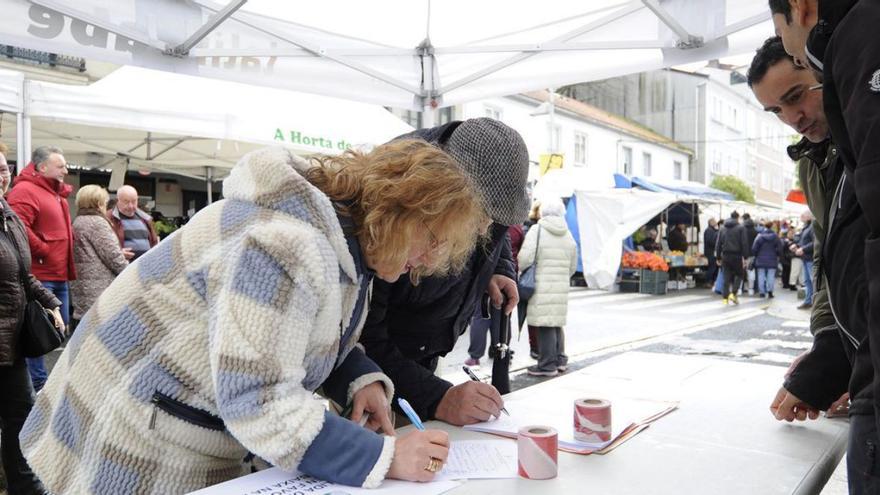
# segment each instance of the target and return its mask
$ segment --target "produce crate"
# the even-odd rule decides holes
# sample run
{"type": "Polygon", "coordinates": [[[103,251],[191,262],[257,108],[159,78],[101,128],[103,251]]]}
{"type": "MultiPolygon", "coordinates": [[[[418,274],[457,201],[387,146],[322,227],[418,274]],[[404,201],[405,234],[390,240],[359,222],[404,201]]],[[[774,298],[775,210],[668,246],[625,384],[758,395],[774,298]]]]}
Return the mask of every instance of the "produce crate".
{"type": "Polygon", "coordinates": [[[633,280],[621,280],[619,287],[619,292],[624,293],[638,293],[640,290],[640,281],[637,279],[633,280]]]}
{"type": "Polygon", "coordinates": [[[639,292],[643,294],[663,295],[667,293],[668,272],[656,271],[642,270],[639,288],[639,292]]]}

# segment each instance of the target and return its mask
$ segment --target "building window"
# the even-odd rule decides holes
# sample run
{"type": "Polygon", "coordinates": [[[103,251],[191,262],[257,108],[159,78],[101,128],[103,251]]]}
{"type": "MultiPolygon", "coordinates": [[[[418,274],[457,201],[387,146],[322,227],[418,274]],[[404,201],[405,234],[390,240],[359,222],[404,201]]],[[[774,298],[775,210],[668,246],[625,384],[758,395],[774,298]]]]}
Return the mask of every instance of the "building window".
{"type": "Polygon", "coordinates": [[[774,173],[772,179],[772,186],[773,190],[777,192],[784,193],[782,185],[782,179],[779,173],[774,173]]]}
{"type": "Polygon", "coordinates": [[[400,118],[409,125],[414,128],[419,128],[420,122],[420,112],[409,110],[403,110],[400,115],[400,118]]]}
{"type": "Polygon", "coordinates": [[[682,180],[683,176],[683,167],[682,162],[678,161],[674,161],[673,168],[673,175],[675,180],[682,180]]]}
{"type": "Polygon", "coordinates": [[[492,119],[498,120],[502,120],[503,113],[501,109],[498,107],[488,105],[484,105],[485,116],[492,119]]]}
{"type": "Polygon", "coordinates": [[[722,108],[724,103],[717,97],[713,97],[712,102],[713,102],[711,114],[712,119],[718,122],[723,122],[723,112],[722,108]]]}
{"type": "Polygon", "coordinates": [[[437,125],[442,125],[450,122],[455,120],[455,111],[454,107],[443,107],[438,112],[438,118],[437,125]]]}
{"type": "Polygon", "coordinates": [[[761,188],[766,190],[770,190],[770,175],[766,170],[762,170],[760,174],[760,186],[761,188]]]}
{"type": "Polygon", "coordinates": [[[754,184],[756,180],[757,174],[757,166],[755,165],[751,165],[749,169],[748,178],[750,183],[754,184]]]}
{"type": "Polygon", "coordinates": [[[576,132],[574,135],[574,166],[586,166],[587,162],[588,139],[586,134],[576,132]]]}
{"type": "Polygon", "coordinates": [[[644,176],[649,177],[652,175],[652,157],[650,153],[643,153],[643,170],[644,176]]]}
{"type": "Polygon", "coordinates": [[[722,173],[722,154],[718,151],[714,151],[713,154],[712,165],[711,170],[713,173],[720,174],[722,173]]]}
{"type": "Polygon", "coordinates": [[[624,175],[630,176],[633,174],[632,157],[632,149],[628,147],[623,147],[622,152],[622,170],[624,175]]]}

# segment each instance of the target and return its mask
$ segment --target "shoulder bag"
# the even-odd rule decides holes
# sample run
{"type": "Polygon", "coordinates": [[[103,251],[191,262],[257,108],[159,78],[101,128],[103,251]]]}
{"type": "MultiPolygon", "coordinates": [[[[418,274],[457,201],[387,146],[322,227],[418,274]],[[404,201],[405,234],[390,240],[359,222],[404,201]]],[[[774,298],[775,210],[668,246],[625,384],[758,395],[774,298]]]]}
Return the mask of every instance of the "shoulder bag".
{"type": "Polygon", "coordinates": [[[538,257],[540,238],[540,225],[535,225],[539,229],[537,236],[534,262],[522,272],[518,281],[518,290],[520,301],[526,301],[534,294],[536,281],[536,269],[538,261],[538,257]]]}

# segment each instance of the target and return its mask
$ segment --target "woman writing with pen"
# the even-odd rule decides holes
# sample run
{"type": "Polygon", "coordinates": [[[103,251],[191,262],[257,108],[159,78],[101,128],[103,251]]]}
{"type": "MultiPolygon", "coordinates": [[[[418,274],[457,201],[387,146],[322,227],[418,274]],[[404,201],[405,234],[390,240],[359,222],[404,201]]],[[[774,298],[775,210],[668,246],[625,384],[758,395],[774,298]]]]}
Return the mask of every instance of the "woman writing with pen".
{"type": "Polygon", "coordinates": [[[225,198],[201,211],[186,225],[129,266],[92,305],[60,357],[20,436],[27,461],[52,494],[186,493],[242,475],[242,459],[248,451],[281,468],[348,485],[377,487],[385,477],[421,481],[431,480],[448,455],[448,436],[441,431],[417,431],[394,438],[387,405],[395,390],[386,376],[355,346],[365,317],[372,276],[389,281],[460,270],[487,221],[470,183],[448,155],[427,143],[403,140],[378,147],[368,153],[349,151],[339,156],[304,160],[278,148],[246,154],[222,185],[225,198]],[[329,413],[312,393],[319,389],[339,404],[353,404],[354,422],[329,413]],[[371,414],[366,426],[390,434],[383,437],[356,424],[364,412],[371,414]]]}

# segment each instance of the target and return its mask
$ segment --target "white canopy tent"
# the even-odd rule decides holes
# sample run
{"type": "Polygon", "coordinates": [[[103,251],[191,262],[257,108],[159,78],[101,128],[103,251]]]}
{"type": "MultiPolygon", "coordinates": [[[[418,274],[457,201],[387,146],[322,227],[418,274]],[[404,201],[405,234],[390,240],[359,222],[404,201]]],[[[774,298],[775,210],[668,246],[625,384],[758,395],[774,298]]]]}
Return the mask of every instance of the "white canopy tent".
{"type": "Polygon", "coordinates": [[[379,0],[371,2],[325,0],[318,4],[264,0],[228,0],[222,4],[199,0],[0,0],[0,8],[7,22],[0,24],[0,43],[111,62],[297,90],[416,110],[450,105],[494,95],[504,95],[744,53],[753,50],[772,32],[766,0],[545,0],[539,3],[520,0],[379,0]]]}
{"type": "MultiPolygon", "coordinates": [[[[413,129],[383,108],[375,105],[243,84],[166,73],[133,67],[123,67],[91,86],[76,86],[24,80],[18,72],[0,71],[0,110],[26,115],[31,122],[33,145],[52,144],[62,147],[68,156],[93,167],[106,168],[123,164],[139,169],[158,170],[199,178],[222,178],[243,153],[260,146],[277,144],[290,147],[303,154],[340,152],[348,147],[379,144],[413,129]]],[[[16,128],[26,128],[19,117],[16,128]]],[[[25,156],[18,159],[27,164],[25,156]]]]}
{"type": "Polygon", "coordinates": [[[576,191],[577,215],[584,277],[590,287],[608,290],[613,286],[621,263],[623,241],[639,228],[681,198],[675,194],[651,192],[633,188],[634,189],[613,189],[590,191],[576,191]]]}

